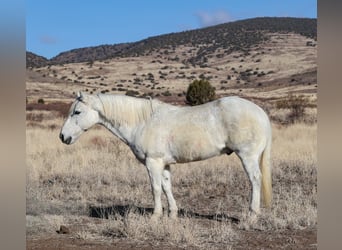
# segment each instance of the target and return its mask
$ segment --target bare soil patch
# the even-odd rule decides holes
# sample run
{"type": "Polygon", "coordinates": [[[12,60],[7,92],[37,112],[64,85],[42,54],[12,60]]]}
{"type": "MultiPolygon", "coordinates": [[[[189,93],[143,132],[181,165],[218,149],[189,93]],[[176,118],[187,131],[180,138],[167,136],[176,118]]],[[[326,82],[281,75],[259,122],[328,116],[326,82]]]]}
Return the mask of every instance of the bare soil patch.
{"type": "MultiPolygon", "coordinates": [[[[179,247],[165,243],[156,244],[152,244],[148,242],[131,242],[125,239],[117,239],[111,243],[104,243],[100,241],[78,239],[74,236],[66,235],[59,235],[55,235],[45,236],[37,238],[28,237],[27,243],[27,249],[47,250],[50,249],[97,249],[101,250],[114,249],[120,250],[133,249],[144,249],[142,250],[156,249],[160,250],[165,249],[198,249],[195,247],[179,247]]],[[[240,235],[244,240],[236,244],[231,246],[231,249],[291,249],[317,249],[317,230],[303,230],[297,231],[285,230],[287,231],[269,232],[244,232],[240,235]]]]}

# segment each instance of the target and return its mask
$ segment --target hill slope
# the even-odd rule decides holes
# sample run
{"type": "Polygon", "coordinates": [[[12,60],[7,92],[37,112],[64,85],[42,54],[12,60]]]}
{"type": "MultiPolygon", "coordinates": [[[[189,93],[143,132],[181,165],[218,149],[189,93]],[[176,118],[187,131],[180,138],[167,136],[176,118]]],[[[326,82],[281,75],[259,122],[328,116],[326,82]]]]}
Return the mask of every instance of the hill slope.
{"type": "MultiPolygon", "coordinates": [[[[55,64],[89,62],[119,57],[129,57],[134,56],[149,55],[158,50],[164,49],[168,53],[177,47],[182,46],[200,48],[186,58],[186,62],[195,65],[200,65],[206,62],[209,55],[221,48],[226,55],[236,51],[247,51],[250,47],[255,46],[269,39],[268,33],[296,33],[311,38],[316,39],[317,35],[317,19],[299,18],[287,18],[265,17],[244,20],[227,23],[205,28],[151,37],[137,42],[112,45],[105,45],[75,49],[61,53],[49,61],[43,62],[37,66],[43,66],[44,63],[55,64]]],[[[37,65],[30,62],[26,65],[34,67],[37,65]]]]}
{"type": "Polygon", "coordinates": [[[187,86],[195,79],[207,79],[216,89],[217,96],[237,95],[260,101],[268,100],[272,102],[289,94],[305,94],[315,103],[317,90],[317,72],[316,19],[278,18],[258,18],[219,25],[202,29],[148,38],[139,42],[116,45],[108,45],[78,49],[62,53],[52,61],[47,61],[48,65],[36,68],[27,68],[27,86],[26,91],[29,102],[35,102],[42,97],[46,100],[70,100],[74,98],[76,92],[124,94],[138,96],[150,96],[166,101],[180,104],[184,103],[187,86]],[[74,63],[65,63],[69,61],[74,63]],[[76,63],[72,61],[81,61],[76,63]]]}
{"type": "Polygon", "coordinates": [[[31,52],[26,52],[26,67],[41,67],[47,65],[49,62],[50,61],[46,58],[35,54],[31,52]]]}

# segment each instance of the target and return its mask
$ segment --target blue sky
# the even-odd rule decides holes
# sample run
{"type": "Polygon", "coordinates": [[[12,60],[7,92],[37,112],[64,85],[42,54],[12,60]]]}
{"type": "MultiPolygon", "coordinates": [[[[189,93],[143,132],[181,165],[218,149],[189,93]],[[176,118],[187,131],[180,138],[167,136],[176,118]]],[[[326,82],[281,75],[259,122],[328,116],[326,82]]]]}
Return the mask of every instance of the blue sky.
{"type": "Polygon", "coordinates": [[[26,0],[26,49],[39,55],[49,58],[55,56],[61,52],[77,48],[107,44],[113,44],[138,41],[151,36],[199,28],[226,22],[249,18],[266,16],[293,17],[302,17],[317,18],[317,0],[288,0],[284,1],[270,0],[229,0],[170,0],[166,1],[156,0],[124,0],[120,1],[108,0],[85,0],[81,1],[71,0],[26,0]]]}

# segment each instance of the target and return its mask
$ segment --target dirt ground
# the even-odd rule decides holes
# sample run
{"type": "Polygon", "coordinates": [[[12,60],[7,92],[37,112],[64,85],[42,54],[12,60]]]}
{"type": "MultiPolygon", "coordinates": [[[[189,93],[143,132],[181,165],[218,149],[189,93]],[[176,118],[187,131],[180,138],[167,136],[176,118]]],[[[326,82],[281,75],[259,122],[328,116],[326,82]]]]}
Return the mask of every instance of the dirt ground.
{"type": "MultiPolygon", "coordinates": [[[[27,249],[47,250],[48,249],[61,249],[65,250],[72,249],[117,249],[121,250],[128,249],[141,249],[145,250],[150,249],[196,249],[196,247],[185,247],[170,245],[166,243],[160,242],[156,245],[150,242],[135,242],[125,238],[114,238],[111,243],[99,241],[79,239],[71,230],[70,234],[61,234],[57,233],[46,235],[27,236],[27,249]]],[[[308,229],[306,230],[281,230],[277,231],[239,230],[241,240],[240,240],[229,246],[229,249],[310,249],[317,249],[317,229],[308,229]]],[[[223,246],[217,245],[213,242],[212,248],[219,249],[226,248],[223,246]]],[[[201,219],[204,223],[208,223],[208,220],[201,219]]],[[[230,223],[225,221],[216,223],[230,223]]]]}

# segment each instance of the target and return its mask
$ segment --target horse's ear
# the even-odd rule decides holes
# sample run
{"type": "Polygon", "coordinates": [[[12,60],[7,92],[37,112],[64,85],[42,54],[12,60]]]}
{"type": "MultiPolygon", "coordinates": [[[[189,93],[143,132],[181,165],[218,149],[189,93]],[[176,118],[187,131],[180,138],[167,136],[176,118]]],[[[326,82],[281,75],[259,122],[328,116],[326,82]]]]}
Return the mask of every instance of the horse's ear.
{"type": "Polygon", "coordinates": [[[79,91],[78,93],[77,91],[77,100],[81,101],[82,102],[86,101],[85,100],[85,95],[83,93],[79,91]]]}

